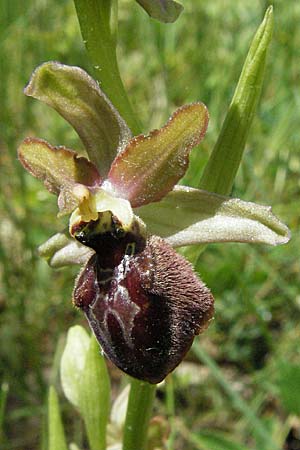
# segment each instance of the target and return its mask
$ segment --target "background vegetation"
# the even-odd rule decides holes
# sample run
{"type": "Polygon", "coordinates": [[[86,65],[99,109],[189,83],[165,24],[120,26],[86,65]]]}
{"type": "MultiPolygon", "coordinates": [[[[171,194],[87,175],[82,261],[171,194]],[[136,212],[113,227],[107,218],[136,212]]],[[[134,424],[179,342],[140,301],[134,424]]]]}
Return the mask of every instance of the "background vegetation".
{"type": "MultiPolygon", "coordinates": [[[[282,446],[288,433],[290,449],[292,440],[300,431],[300,262],[299,258],[300,162],[299,92],[300,3],[296,0],[274,0],[275,29],[267,66],[265,84],[259,109],[249,137],[244,159],[234,186],[233,195],[246,200],[272,205],[274,211],[292,230],[292,240],[288,245],[277,248],[234,244],[210,245],[197,263],[197,269],[216,297],[215,320],[203,337],[197,340],[187,360],[175,373],[173,379],[159,389],[155,405],[157,414],[169,416],[173,429],[168,448],[181,449],[225,450],[226,435],[231,443],[228,449],[254,448],[260,450],[261,433],[269,433],[271,440],[282,446]]],[[[0,63],[0,128],[0,343],[0,448],[27,450],[43,449],[45,402],[49,381],[57,382],[57,367],[64,337],[70,325],[84,322],[82,315],[73,308],[70,301],[76,269],[53,271],[37,256],[36,247],[64,226],[56,217],[56,199],[48,194],[40,183],[25,173],[16,159],[16,147],[25,136],[32,135],[79,150],[81,146],[75,133],[55,112],[22,94],[22,90],[34,68],[44,61],[53,60],[83,67],[92,74],[83,46],[72,0],[0,0],[0,63]]],[[[202,100],[210,110],[210,127],[201,148],[194,151],[190,169],[184,183],[196,185],[221,125],[251,40],[269,2],[261,0],[182,1],[186,10],[175,24],[166,26],[153,21],[131,0],[120,0],[119,59],[124,81],[146,131],[162,124],[176,107],[191,101],[202,100]]],[[[71,435],[80,437],[82,425],[61,394],[65,422],[71,435]]],[[[121,373],[111,367],[112,379],[118,382],[121,373]]]]}

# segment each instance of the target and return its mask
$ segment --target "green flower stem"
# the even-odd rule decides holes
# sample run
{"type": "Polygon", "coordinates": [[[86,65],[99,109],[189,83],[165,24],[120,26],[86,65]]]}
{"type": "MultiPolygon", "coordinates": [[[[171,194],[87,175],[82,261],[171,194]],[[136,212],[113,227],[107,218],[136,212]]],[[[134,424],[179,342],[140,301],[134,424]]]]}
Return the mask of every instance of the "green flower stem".
{"type": "Polygon", "coordinates": [[[273,8],[271,5],[267,10],[263,21],[257,31],[255,35],[248,53],[240,78],[218,139],[202,176],[199,187],[202,189],[220,194],[226,195],[230,194],[236,174],[241,161],[246,141],[260,95],[263,82],[267,50],[271,41],[273,26],[273,8]]]}
{"type": "Polygon", "coordinates": [[[5,436],[4,435],[4,429],[5,413],[7,402],[9,386],[8,383],[5,382],[4,381],[0,387],[0,445],[4,447],[5,436]]]}
{"type": "Polygon", "coordinates": [[[123,445],[123,450],[144,450],[146,447],[147,431],[152,411],[152,407],[155,394],[156,386],[136,379],[131,379],[131,387],[124,430],[123,445]]]}
{"type": "MultiPolygon", "coordinates": [[[[104,91],[127,123],[134,135],[140,134],[141,130],[138,120],[136,119],[120,76],[116,55],[117,15],[117,0],[74,0],[75,5],[83,39],[88,53],[93,65],[95,72],[95,76],[104,91]]],[[[145,449],[149,421],[151,416],[153,402],[156,386],[133,379],[132,379],[124,433],[124,441],[123,450],[141,450],[145,449]]]]}
{"type": "Polygon", "coordinates": [[[167,407],[168,420],[170,424],[170,431],[167,443],[167,448],[168,450],[172,450],[174,447],[174,445],[177,433],[177,428],[175,425],[175,413],[176,415],[175,406],[175,401],[174,384],[173,377],[172,373],[165,379],[166,385],[166,409],[167,407]]]}
{"type": "Polygon", "coordinates": [[[126,121],[133,134],[136,135],[140,133],[140,127],[137,119],[133,111],[121,78],[118,66],[116,54],[117,16],[117,0],[74,0],[82,36],[84,42],[95,72],[95,77],[99,82],[101,87],[118,110],[120,114],[126,121]]]}

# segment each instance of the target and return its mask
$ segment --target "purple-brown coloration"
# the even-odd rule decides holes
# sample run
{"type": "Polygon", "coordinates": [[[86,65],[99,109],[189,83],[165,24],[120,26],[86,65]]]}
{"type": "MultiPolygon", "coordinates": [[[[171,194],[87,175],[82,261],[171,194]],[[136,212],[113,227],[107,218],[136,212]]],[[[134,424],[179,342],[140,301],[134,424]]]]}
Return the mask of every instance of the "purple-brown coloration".
{"type": "Polygon", "coordinates": [[[194,273],[191,265],[179,255],[161,238],[154,236],[149,237],[144,245],[132,246],[125,237],[106,244],[109,239],[106,235],[103,241],[103,251],[98,247],[97,252],[89,261],[77,279],[74,291],[74,303],[84,311],[91,327],[106,354],[118,367],[131,376],[153,383],[158,383],[179,364],[190,347],[195,336],[205,329],[213,314],[213,298],[210,292],[194,273]],[[109,265],[109,254],[111,258],[109,265]]]}

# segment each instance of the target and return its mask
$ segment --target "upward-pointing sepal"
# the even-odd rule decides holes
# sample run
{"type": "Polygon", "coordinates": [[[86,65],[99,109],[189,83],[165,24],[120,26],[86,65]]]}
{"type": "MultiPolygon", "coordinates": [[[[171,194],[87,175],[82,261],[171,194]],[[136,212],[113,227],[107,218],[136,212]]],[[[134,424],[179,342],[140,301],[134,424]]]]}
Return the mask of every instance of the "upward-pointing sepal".
{"type": "Polygon", "coordinates": [[[97,82],[82,69],[75,66],[68,66],[51,60],[41,65],[34,71],[28,84],[24,91],[26,95],[33,97],[44,102],[53,108],[73,126],[84,144],[90,159],[97,167],[102,177],[106,176],[112,161],[116,155],[127,143],[131,137],[131,132],[123,119],[107,97],[101,90],[97,82]]]}

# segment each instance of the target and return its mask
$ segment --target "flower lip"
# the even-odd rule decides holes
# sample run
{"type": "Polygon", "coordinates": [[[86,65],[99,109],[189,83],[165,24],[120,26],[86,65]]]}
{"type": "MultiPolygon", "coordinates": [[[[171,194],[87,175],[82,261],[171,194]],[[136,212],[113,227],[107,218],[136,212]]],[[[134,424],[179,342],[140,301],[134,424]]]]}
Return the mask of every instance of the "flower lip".
{"type": "Polygon", "coordinates": [[[183,257],[178,254],[162,239],[156,236],[149,236],[141,249],[128,243],[125,249],[124,238],[114,242],[114,247],[109,247],[109,236],[105,236],[105,250],[92,256],[77,279],[73,295],[74,304],[83,310],[96,337],[100,343],[105,354],[121,369],[131,376],[153,383],[161,382],[181,361],[190,347],[195,336],[205,330],[214,315],[214,300],[209,290],[193,271],[192,267],[183,257]]]}

